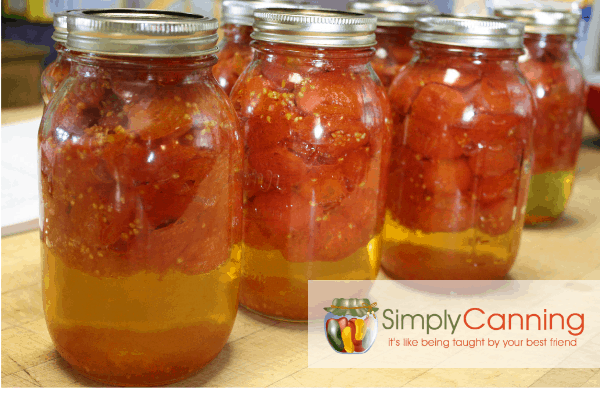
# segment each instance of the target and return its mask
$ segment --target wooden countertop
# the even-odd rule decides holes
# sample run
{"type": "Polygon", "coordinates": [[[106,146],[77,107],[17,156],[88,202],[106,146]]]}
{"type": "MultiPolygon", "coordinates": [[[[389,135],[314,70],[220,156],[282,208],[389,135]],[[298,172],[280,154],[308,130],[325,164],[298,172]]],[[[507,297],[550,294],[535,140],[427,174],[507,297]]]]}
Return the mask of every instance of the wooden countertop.
{"type": "MultiPolygon", "coordinates": [[[[256,315],[240,308],[232,333],[222,352],[207,366],[193,377],[171,386],[199,387],[447,387],[600,387],[600,369],[351,369],[343,370],[307,368],[307,344],[306,325],[273,321],[256,315]]],[[[2,334],[2,357],[1,376],[2,387],[57,387],[102,386],[79,375],[59,355],[54,348],[46,327],[42,308],[39,236],[37,230],[2,238],[2,334]]],[[[565,215],[551,227],[524,230],[519,256],[507,279],[600,279],[600,135],[586,115],[584,135],[573,194],[565,215]]],[[[22,110],[2,110],[2,122],[6,123],[40,116],[41,107],[22,110]]]]}

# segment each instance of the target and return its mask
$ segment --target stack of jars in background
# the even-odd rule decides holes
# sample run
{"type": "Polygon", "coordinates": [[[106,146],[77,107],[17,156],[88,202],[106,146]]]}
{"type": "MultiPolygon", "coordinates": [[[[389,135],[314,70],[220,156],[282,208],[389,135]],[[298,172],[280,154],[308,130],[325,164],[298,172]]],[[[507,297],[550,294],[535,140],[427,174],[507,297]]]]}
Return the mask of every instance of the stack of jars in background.
{"type": "Polygon", "coordinates": [[[369,1],[351,0],[347,6],[347,11],[376,15],[377,22],[376,38],[377,42],[375,55],[371,61],[372,66],[385,88],[389,89],[392,82],[402,67],[409,63],[415,54],[415,50],[409,45],[414,31],[414,25],[416,17],[422,14],[431,14],[435,12],[435,7],[426,3],[411,3],[391,0],[369,1]]]}
{"type": "Polygon", "coordinates": [[[219,44],[218,62],[213,68],[213,74],[225,92],[229,95],[234,84],[252,59],[252,49],[250,45],[251,40],[252,26],[254,22],[253,11],[264,8],[304,8],[310,6],[306,1],[298,0],[225,0],[222,5],[221,16],[221,24],[225,38],[219,44]]]}

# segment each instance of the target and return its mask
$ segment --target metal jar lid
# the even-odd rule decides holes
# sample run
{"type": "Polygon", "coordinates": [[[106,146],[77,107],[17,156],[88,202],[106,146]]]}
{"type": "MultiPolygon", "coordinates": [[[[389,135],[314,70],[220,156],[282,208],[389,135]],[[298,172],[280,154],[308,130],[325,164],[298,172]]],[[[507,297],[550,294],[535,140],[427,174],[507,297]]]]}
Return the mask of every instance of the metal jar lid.
{"type": "Polygon", "coordinates": [[[459,16],[441,14],[436,16],[421,16],[416,18],[414,40],[441,44],[481,48],[523,48],[523,42],[524,24],[500,18],[489,17],[459,16]]]}
{"type": "Polygon", "coordinates": [[[351,0],[347,5],[347,10],[354,12],[371,14],[376,16],[378,26],[404,26],[413,27],[416,17],[422,14],[431,14],[436,12],[436,8],[430,4],[424,3],[407,3],[406,1],[394,0],[368,1],[364,0],[351,0]]]}
{"type": "Polygon", "coordinates": [[[222,6],[222,24],[234,24],[252,26],[254,22],[254,11],[258,9],[271,8],[300,8],[309,7],[314,8],[319,7],[302,0],[224,0],[222,6]]]}
{"type": "Polygon", "coordinates": [[[67,12],[63,11],[64,12],[58,12],[53,15],[53,23],[54,31],[52,37],[53,41],[63,44],[65,44],[67,40],[67,12]]]}
{"type": "Polygon", "coordinates": [[[216,19],[194,14],[155,10],[123,9],[104,9],[100,10],[80,10],[69,12],[67,18],[68,31],[67,46],[70,50],[90,52],[100,54],[148,57],[182,57],[197,56],[215,53],[217,49],[216,45],[218,38],[217,31],[218,23],[216,19]]]}
{"type": "Polygon", "coordinates": [[[376,41],[374,32],[376,28],[376,16],[326,9],[262,9],[255,11],[254,30],[251,37],[258,40],[272,42],[318,47],[368,47],[376,45],[376,41]]]}
{"type": "Polygon", "coordinates": [[[532,8],[528,9],[524,8],[503,8],[494,10],[494,14],[499,17],[508,18],[525,24],[525,32],[530,33],[561,34],[576,35],[578,31],[578,27],[581,17],[579,14],[569,11],[564,11],[532,8]]]}

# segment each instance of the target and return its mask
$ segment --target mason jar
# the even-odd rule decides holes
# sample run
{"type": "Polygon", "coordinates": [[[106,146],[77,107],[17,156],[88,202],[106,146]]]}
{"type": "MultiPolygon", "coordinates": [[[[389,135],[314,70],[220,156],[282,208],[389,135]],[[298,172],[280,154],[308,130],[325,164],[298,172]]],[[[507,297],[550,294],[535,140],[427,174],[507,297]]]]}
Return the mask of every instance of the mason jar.
{"type": "Polygon", "coordinates": [[[365,353],[370,349],[374,342],[377,335],[378,326],[376,312],[378,310],[377,303],[371,304],[369,300],[365,298],[335,298],[330,306],[323,309],[328,312],[324,319],[324,326],[326,338],[332,349],[338,353],[347,354],[360,354],[365,353]]]}
{"type": "Polygon", "coordinates": [[[374,52],[376,19],[372,16],[329,10],[299,10],[268,9],[256,11],[253,38],[254,55],[252,62],[234,86],[231,97],[242,124],[245,144],[244,231],[244,245],[240,302],[248,308],[272,317],[293,320],[306,320],[308,309],[308,280],[327,279],[374,279],[379,271],[381,234],[384,214],[385,189],[389,159],[391,116],[385,90],[370,65],[374,52]]]}
{"type": "Polygon", "coordinates": [[[369,1],[351,0],[347,5],[347,11],[371,14],[377,16],[377,23],[376,36],[377,42],[375,56],[371,62],[373,68],[386,88],[389,88],[394,78],[403,66],[411,60],[415,53],[414,49],[409,44],[414,31],[414,21],[417,16],[423,14],[430,14],[435,12],[435,7],[426,3],[416,3],[394,0],[369,1]]]}
{"type": "Polygon", "coordinates": [[[251,40],[252,26],[254,19],[253,14],[254,10],[270,7],[291,8],[299,8],[308,4],[306,1],[296,0],[224,0],[222,6],[222,28],[224,36],[219,45],[218,62],[213,67],[213,73],[219,84],[225,91],[229,95],[234,84],[252,59],[252,49],[250,45],[251,40]]]}
{"type": "Polygon", "coordinates": [[[554,222],[563,213],[572,190],[578,154],[581,143],[583,127],[583,120],[586,110],[586,83],[582,74],[582,65],[573,49],[573,42],[576,37],[581,15],[566,11],[556,11],[533,9],[506,8],[494,10],[496,15],[516,20],[525,24],[524,42],[526,51],[519,59],[519,67],[531,85],[537,105],[536,126],[533,132],[533,144],[534,154],[533,171],[525,219],[525,223],[531,225],[554,222]]]}
{"type": "Polygon", "coordinates": [[[212,75],[211,69],[215,62],[217,20],[196,15],[152,10],[112,9],[68,13],[67,49],[72,70],[46,108],[39,131],[40,195],[44,311],[50,335],[61,356],[83,375],[108,384],[130,386],[166,384],[192,375],[216,356],[228,339],[237,313],[241,246],[241,180],[242,144],[239,138],[238,121],[231,103],[212,75]]]}
{"type": "Polygon", "coordinates": [[[64,47],[67,39],[67,12],[59,12],[54,14],[53,19],[54,32],[52,37],[55,42],[55,49],[57,52],[57,58],[45,68],[41,76],[41,90],[44,104],[47,105],[55,92],[64,79],[68,76],[70,68],[68,57],[65,53],[69,51],[64,47]]]}
{"type": "Polygon", "coordinates": [[[534,101],[528,84],[518,67],[518,58],[523,52],[523,27],[521,23],[491,18],[441,16],[418,16],[413,44],[418,54],[395,79],[389,93],[394,115],[394,132],[383,245],[382,266],[387,274],[397,279],[498,279],[504,277],[513,265],[519,246],[531,173],[531,136],[534,123],[534,101]]]}

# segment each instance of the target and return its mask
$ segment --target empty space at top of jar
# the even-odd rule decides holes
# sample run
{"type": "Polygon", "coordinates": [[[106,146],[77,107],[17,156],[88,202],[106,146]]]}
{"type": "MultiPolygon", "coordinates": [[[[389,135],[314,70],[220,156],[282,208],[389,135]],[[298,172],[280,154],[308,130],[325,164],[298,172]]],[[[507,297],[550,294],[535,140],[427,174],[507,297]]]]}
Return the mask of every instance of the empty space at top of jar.
{"type": "Polygon", "coordinates": [[[533,145],[534,153],[533,174],[526,215],[526,224],[534,224],[551,222],[560,216],[565,209],[571,190],[574,178],[574,171],[581,142],[585,109],[586,83],[583,77],[581,63],[573,49],[573,42],[576,36],[581,15],[570,11],[560,11],[537,9],[505,8],[495,10],[496,15],[525,23],[525,32],[524,41],[526,52],[519,60],[519,66],[532,88],[537,105],[536,124],[533,134],[533,145]]]}
{"type": "Polygon", "coordinates": [[[328,10],[265,10],[255,12],[253,62],[234,86],[231,97],[242,123],[246,147],[244,217],[245,263],[241,303],[270,315],[281,312],[280,316],[295,319],[306,319],[306,279],[323,279],[328,276],[343,279],[372,279],[377,273],[379,237],[383,221],[383,189],[389,156],[389,133],[391,118],[385,90],[378,81],[369,63],[373,55],[375,20],[372,16],[328,10]],[[278,311],[264,309],[263,303],[278,304],[278,311]],[[294,315],[288,310],[293,307],[302,308],[294,315]],[[249,305],[251,295],[257,302],[249,305]]]}
{"type": "Polygon", "coordinates": [[[394,118],[393,157],[390,170],[382,265],[391,276],[412,279],[481,279],[502,277],[511,266],[517,251],[523,222],[523,213],[530,176],[531,144],[531,130],[533,126],[533,100],[530,90],[517,66],[518,56],[522,54],[523,25],[495,18],[440,16],[418,16],[413,43],[418,56],[399,73],[389,91],[394,118]]]}
{"type": "Polygon", "coordinates": [[[223,31],[223,38],[219,45],[218,62],[213,67],[213,73],[219,84],[225,91],[229,95],[234,84],[252,59],[252,49],[250,45],[251,40],[252,27],[254,20],[253,14],[255,10],[270,7],[287,8],[318,7],[302,0],[225,0],[222,5],[221,14],[221,27],[223,31]]]}
{"type": "Polygon", "coordinates": [[[411,2],[398,0],[365,1],[353,0],[347,3],[347,10],[377,16],[377,25],[376,36],[377,42],[375,55],[371,62],[374,69],[386,89],[390,86],[394,78],[403,66],[410,62],[414,55],[414,51],[409,44],[414,31],[414,23],[417,16],[424,14],[430,14],[436,11],[435,6],[424,2],[411,2]]]}

